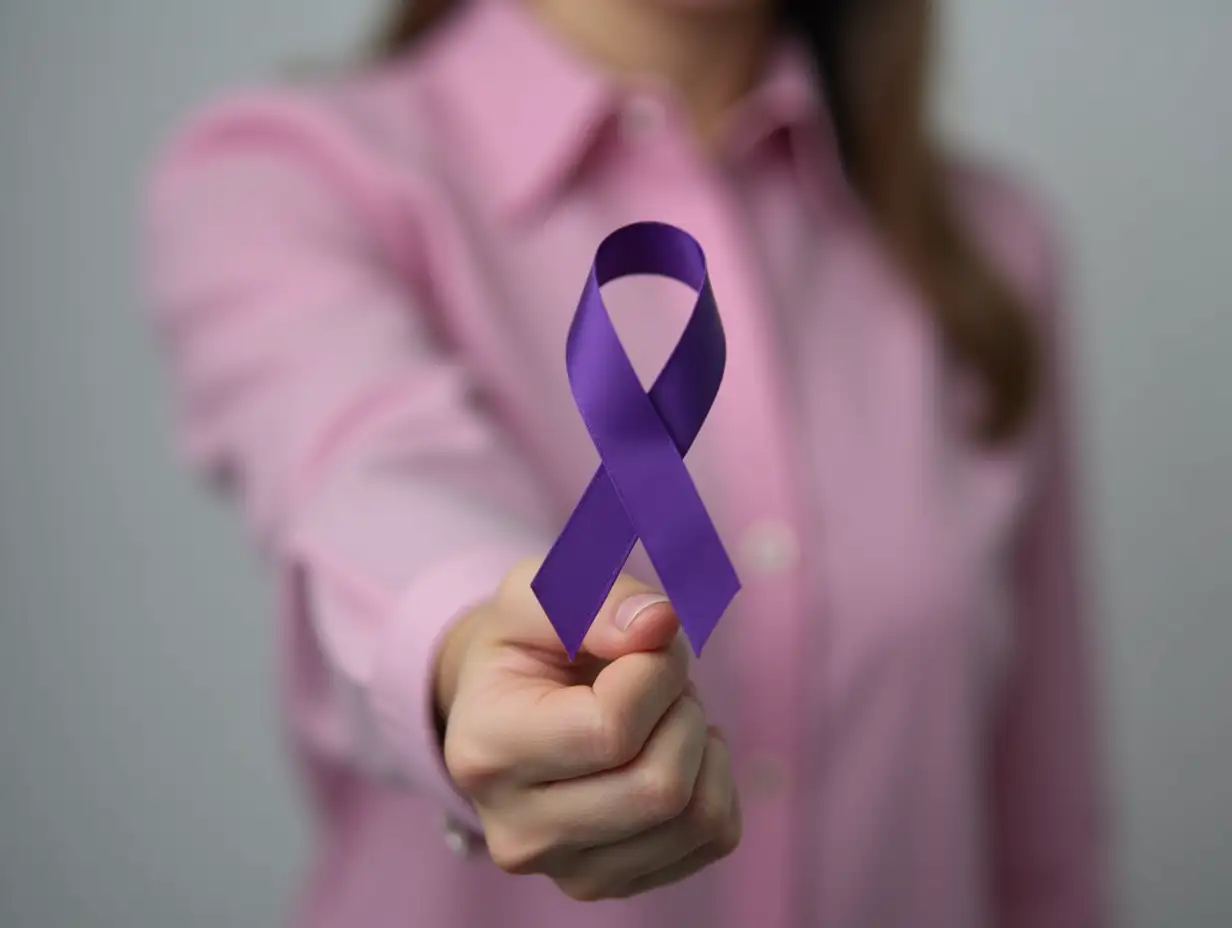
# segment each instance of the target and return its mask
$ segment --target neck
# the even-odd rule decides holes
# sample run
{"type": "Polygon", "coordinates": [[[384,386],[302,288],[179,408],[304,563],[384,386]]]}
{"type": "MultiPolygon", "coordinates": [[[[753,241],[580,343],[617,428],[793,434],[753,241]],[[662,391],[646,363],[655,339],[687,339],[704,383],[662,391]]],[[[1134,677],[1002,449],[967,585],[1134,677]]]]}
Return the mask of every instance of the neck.
{"type": "Polygon", "coordinates": [[[694,129],[706,143],[714,136],[728,111],[754,84],[764,61],[774,27],[771,3],[715,3],[712,8],[639,0],[524,0],[548,27],[574,49],[622,79],[663,84],[671,88],[685,108],[694,129]]]}

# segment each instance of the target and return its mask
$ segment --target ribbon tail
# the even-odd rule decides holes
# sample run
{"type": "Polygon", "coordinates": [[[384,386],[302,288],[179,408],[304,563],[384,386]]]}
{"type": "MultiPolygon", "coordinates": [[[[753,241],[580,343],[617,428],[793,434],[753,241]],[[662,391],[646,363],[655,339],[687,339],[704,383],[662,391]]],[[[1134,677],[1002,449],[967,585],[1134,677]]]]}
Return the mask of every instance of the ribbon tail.
{"type": "Polygon", "coordinates": [[[588,631],[635,546],[637,537],[612,483],[601,466],[596,472],[532,582],[531,587],[557,633],[571,660],[575,658],[588,631]]]}

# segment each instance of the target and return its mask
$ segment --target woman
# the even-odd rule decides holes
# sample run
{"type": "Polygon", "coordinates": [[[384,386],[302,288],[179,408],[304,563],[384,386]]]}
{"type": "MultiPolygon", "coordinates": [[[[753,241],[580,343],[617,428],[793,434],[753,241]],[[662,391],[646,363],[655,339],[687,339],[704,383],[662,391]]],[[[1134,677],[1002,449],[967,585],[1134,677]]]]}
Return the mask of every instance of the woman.
{"type": "MultiPolygon", "coordinates": [[[[928,0],[813,3],[746,0],[421,0],[396,11],[372,65],[326,86],[250,92],[204,112],[172,143],[153,180],[150,238],[157,312],[178,375],[189,453],[240,500],[284,583],[285,711],[318,816],[319,852],[294,924],[301,926],[678,926],[1091,928],[1103,923],[1099,801],[1066,441],[1058,269],[1052,236],[1031,199],[991,172],[945,157],[928,132],[924,106],[931,12],[928,0]],[[567,389],[564,336],[597,242],[616,227],[645,218],[689,229],[706,249],[728,337],[727,378],[688,462],[745,585],[701,660],[693,664],[643,558],[619,579],[576,664],[569,662],[527,584],[598,460],[567,389]]],[[[629,280],[604,291],[640,375],[652,378],[678,333],[691,297],[655,280],[629,280]]]]}

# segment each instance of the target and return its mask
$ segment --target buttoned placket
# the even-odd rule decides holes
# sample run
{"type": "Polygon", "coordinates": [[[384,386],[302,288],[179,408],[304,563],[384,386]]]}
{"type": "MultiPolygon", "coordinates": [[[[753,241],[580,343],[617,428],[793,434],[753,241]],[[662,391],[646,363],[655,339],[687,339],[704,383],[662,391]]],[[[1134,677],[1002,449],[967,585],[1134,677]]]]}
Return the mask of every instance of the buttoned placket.
{"type": "Polygon", "coordinates": [[[793,452],[787,414],[787,382],[778,380],[778,348],[767,303],[771,296],[758,269],[749,265],[749,255],[758,253],[742,235],[743,222],[720,177],[699,160],[698,227],[707,230],[705,245],[729,343],[729,374],[723,388],[745,391],[741,421],[714,423],[722,432],[722,480],[743,490],[733,495],[729,513],[738,529],[736,557],[744,585],[738,612],[745,617],[775,616],[775,623],[742,622],[735,633],[740,661],[735,666],[742,698],[735,751],[736,774],[744,805],[745,827],[741,853],[748,862],[724,887],[732,893],[724,904],[732,925],[794,925],[797,915],[797,837],[799,833],[800,747],[801,716],[799,676],[808,658],[797,645],[801,635],[800,532],[795,520],[801,510],[790,464],[793,452]]]}

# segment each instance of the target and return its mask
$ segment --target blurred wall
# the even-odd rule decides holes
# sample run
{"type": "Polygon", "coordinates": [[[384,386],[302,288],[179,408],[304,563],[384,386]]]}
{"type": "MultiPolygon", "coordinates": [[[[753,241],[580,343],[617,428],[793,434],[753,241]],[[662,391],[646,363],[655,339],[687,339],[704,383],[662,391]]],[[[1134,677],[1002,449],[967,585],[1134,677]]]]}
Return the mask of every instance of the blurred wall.
{"type": "MultiPolygon", "coordinates": [[[[8,928],[185,928],[278,923],[306,837],[274,733],[267,593],[234,519],[192,490],[169,456],[165,384],[137,312],[135,199],[141,171],[155,141],[179,111],[225,84],[257,77],[273,65],[347,48],[379,3],[308,0],[107,0],[5,0],[0,5],[0,924],[8,928]]],[[[1088,446],[1107,620],[1105,634],[1124,907],[1136,925],[1232,925],[1227,855],[1232,842],[1232,676],[1225,669],[1232,656],[1232,387],[1227,383],[1232,317],[1227,281],[1232,217],[1232,60],[1218,44],[1232,38],[1232,7],[1223,0],[1041,0],[1031,5],[958,0],[950,6],[943,114],[958,136],[1024,167],[1059,206],[1073,244],[1085,368],[1088,446]]]]}

